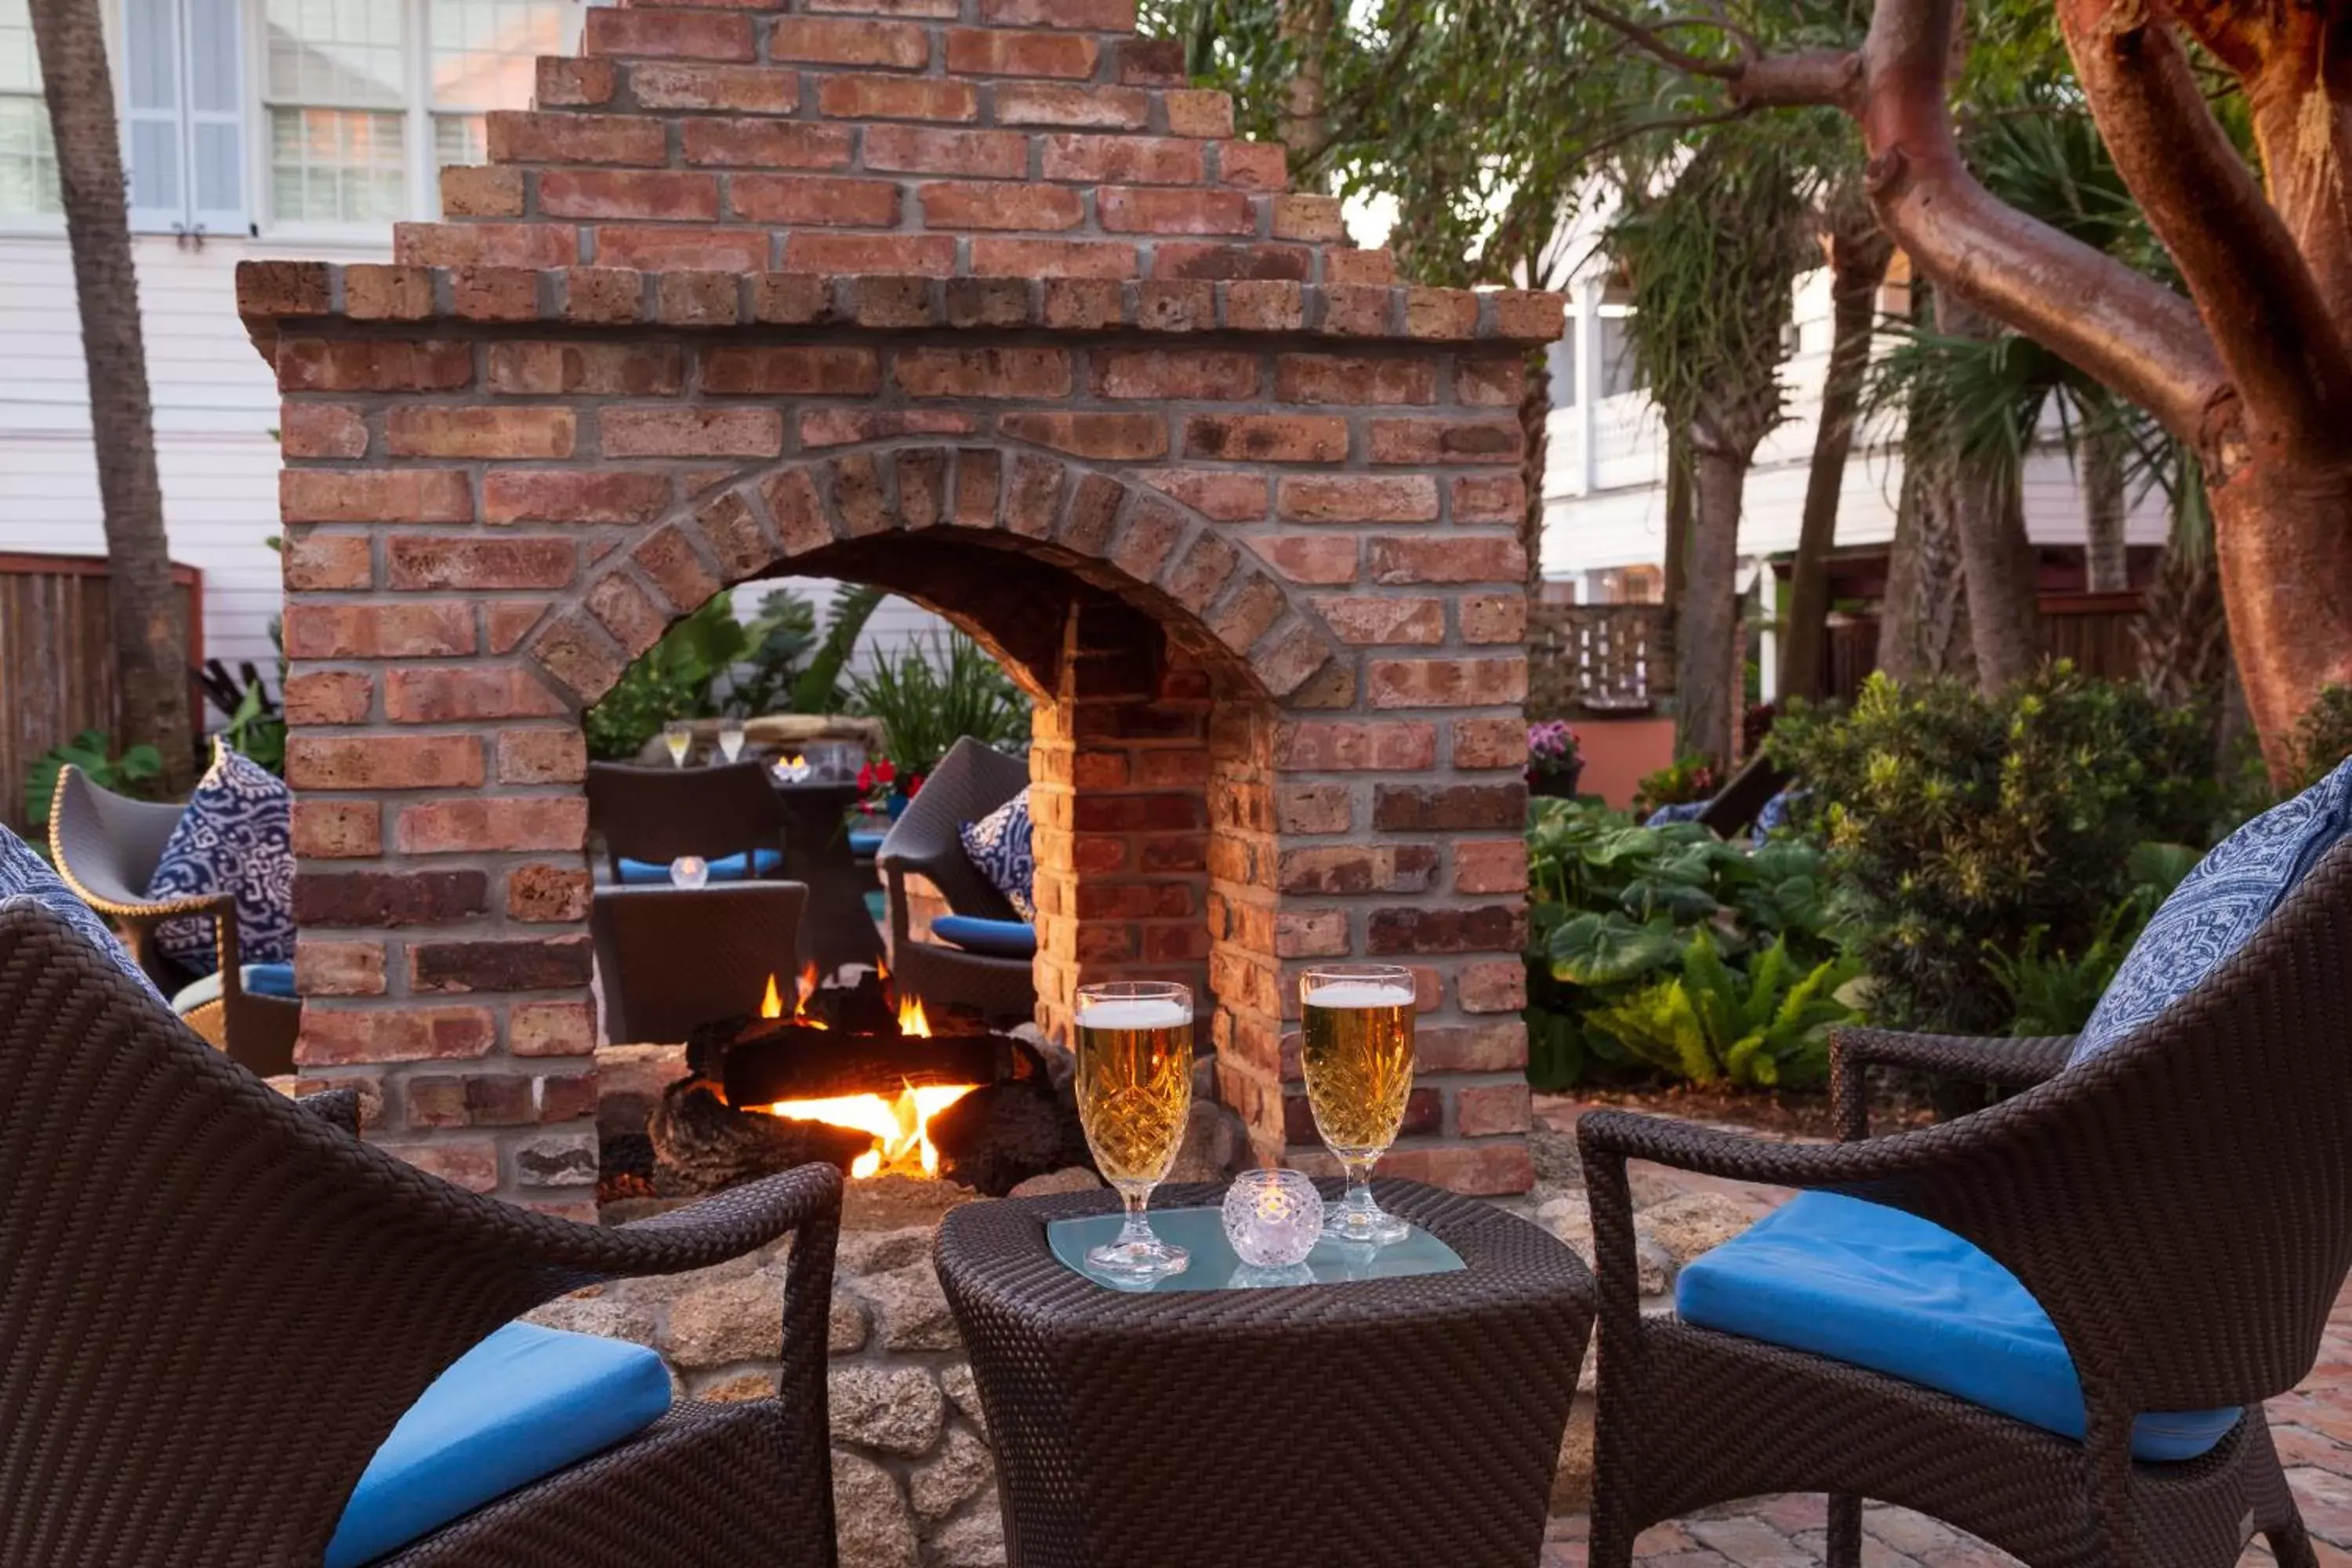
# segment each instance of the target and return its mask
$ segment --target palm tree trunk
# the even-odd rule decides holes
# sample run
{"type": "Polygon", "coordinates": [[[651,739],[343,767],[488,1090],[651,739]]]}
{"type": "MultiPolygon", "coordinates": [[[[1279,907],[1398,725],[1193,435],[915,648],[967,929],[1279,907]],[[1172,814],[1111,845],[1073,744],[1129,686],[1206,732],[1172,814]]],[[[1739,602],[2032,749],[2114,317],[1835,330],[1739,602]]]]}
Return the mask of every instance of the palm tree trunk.
{"type": "Polygon", "coordinates": [[[1737,695],[1732,682],[1738,668],[1738,540],[1748,459],[1710,443],[1693,443],[1691,467],[1692,517],[1676,629],[1676,753],[1706,756],[1722,766],[1733,759],[1737,695]]]}
{"type": "Polygon", "coordinates": [[[115,106],[98,0],[31,0],[30,14],[54,136],[88,371],[90,415],[110,565],[110,594],[121,747],[152,743],[163,756],[165,791],[181,794],[193,783],[194,763],[184,614],[173,584],[164,526],[115,106]]]}
{"type": "Polygon", "coordinates": [[[1891,263],[1893,249],[1864,206],[1856,224],[1833,224],[1830,237],[1833,337],[1825,376],[1795,559],[1778,679],[1780,696],[1816,700],[1822,695],[1829,592],[1829,555],[1834,544],[1839,503],[1868,363],[1877,294],[1891,263]]]}
{"type": "MultiPolygon", "coordinates": [[[[1969,454],[1960,458],[1955,492],[1959,553],[1965,577],[1971,638],[1979,683],[1986,691],[1997,691],[2032,673],[2042,662],[2036,554],[2026,533],[2016,466],[2003,454],[1969,454]]],[[[1948,336],[1990,336],[2000,330],[1991,318],[1958,300],[1949,290],[1937,290],[1935,302],[1938,331],[1948,336]]]]}
{"type": "Polygon", "coordinates": [[[1297,53],[1294,73],[1286,87],[1279,120],[1278,137],[1286,150],[1291,174],[1302,189],[1322,191],[1328,182],[1319,162],[1331,139],[1323,55],[1334,22],[1334,0],[1278,0],[1279,36],[1297,53]]]}
{"type": "Polygon", "coordinates": [[[2085,518],[2085,587],[2092,592],[2117,592],[2130,587],[2126,531],[2127,506],[2124,435],[2106,419],[2094,416],[2084,429],[2080,447],[2080,479],[2085,518]]]}
{"type": "Polygon", "coordinates": [[[1522,477],[1525,488],[1525,510],[1521,526],[1521,539],[1527,560],[1528,584],[1531,594],[1538,591],[1543,580],[1541,555],[1544,509],[1543,484],[1548,458],[1548,418],[1550,407],[1551,380],[1548,357],[1539,350],[1526,355],[1526,375],[1518,411],[1523,435],[1522,477]]]}

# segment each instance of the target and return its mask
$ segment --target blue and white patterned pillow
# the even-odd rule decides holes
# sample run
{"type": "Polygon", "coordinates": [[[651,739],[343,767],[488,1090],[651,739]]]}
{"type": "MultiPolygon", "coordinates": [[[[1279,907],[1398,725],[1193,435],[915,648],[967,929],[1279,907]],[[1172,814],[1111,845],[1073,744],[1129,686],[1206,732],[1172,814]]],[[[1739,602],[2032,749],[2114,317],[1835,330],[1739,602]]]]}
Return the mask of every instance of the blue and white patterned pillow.
{"type": "MultiPolygon", "coordinates": [[[[234,894],[241,963],[292,963],[295,931],[291,908],[294,859],[290,846],[290,794],[282,780],[216,740],[215,758],[166,844],[146,892],[155,900],[234,894]]],[[[193,973],[203,975],[218,967],[216,940],[210,919],[192,918],[165,921],[155,930],[157,949],[193,973]]]]}
{"type": "Polygon", "coordinates": [[[2069,1059],[2069,1066],[2097,1057],[2186,995],[2242,948],[2330,847],[2352,829],[2352,761],[2347,761],[2314,787],[2245,824],[2209,853],[2165,900],[2135,944],[2087,1022],[2069,1059]]]}
{"type": "Polygon", "coordinates": [[[24,898],[43,904],[63,918],[80,935],[125,973],[136,979],[162,1006],[168,1004],[100,915],[63,882],[47,862],[5,826],[0,826],[0,906],[24,898]]]}
{"type": "Polygon", "coordinates": [[[1005,897],[1024,921],[1035,920],[1034,898],[1034,866],[1028,792],[1025,788],[979,822],[961,825],[959,831],[966,854],[974,865],[1005,897]]]}
{"type": "Polygon", "coordinates": [[[1652,812],[1641,826],[1654,827],[1695,821],[1704,813],[1712,803],[1710,799],[1662,805],[1652,812]]]}

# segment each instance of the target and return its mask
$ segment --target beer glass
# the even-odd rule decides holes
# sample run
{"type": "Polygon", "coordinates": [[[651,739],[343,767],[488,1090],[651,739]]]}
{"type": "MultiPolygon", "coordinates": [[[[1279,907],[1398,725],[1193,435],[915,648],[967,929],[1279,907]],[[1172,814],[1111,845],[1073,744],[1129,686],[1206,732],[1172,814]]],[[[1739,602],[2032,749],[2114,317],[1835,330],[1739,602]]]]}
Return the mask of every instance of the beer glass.
{"type": "Polygon", "coordinates": [[[688,722],[674,721],[665,724],[663,731],[664,742],[675,766],[684,767],[692,742],[692,727],[688,722]]]}
{"type": "Polygon", "coordinates": [[[726,762],[731,764],[739,760],[746,742],[746,733],[743,724],[739,721],[730,719],[722,721],[718,732],[718,742],[720,752],[726,762]]]}
{"type": "Polygon", "coordinates": [[[1126,1204],[1125,1225],[1116,1240],[1088,1250],[1088,1268],[1121,1283],[1144,1284],[1185,1269],[1190,1256],[1155,1235],[1145,1214],[1151,1191],[1167,1174],[1184,1137],[1191,1100],[1193,1061],[1193,1002],[1189,987],[1174,983],[1127,982],[1083,985],[1078,993],[1076,1020],[1076,1102],[1084,1130],[1100,1173],[1126,1204]]]}
{"type": "Polygon", "coordinates": [[[1369,1188],[1371,1170],[1398,1134],[1412,1080],[1416,984],[1410,969],[1388,965],[1337,965],[1310,969],[1302,978],[1303,1068],[1310,1108],[1319,1134],[1343,1165],[1347,1181],[1346,1197],[1328,1210],[1324,1235],[1336,1240],[1384,1246],[1410,1235],[1410,1225],[1381,1210],[1369,1188]]]}

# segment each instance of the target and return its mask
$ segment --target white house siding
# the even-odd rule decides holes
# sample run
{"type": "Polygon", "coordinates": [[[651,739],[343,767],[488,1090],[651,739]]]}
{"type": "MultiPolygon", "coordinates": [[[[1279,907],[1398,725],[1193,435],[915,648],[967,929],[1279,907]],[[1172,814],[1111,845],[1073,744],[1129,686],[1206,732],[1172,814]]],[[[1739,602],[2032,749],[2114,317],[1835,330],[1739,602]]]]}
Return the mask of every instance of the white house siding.
{"type": "MultiPolygon", "coordinates": [[[[1664,553],[1664,447],[1661,417],[1644,394],[1635,392],[1598,399],[1590,406],[1558,406],[1549,417],[1542,569],[1546,578],[1573,582],[1587,573],[1662,562],[1664,553]]],[[[1798,542],[1831,336],[1827,272],[1815,271],[1800,279],[1796,290],[1797,349],[1782,368],[1785,420],[1760,444],[1745,489],[1739,551],[1748,559],[1793,551],[1798,542]]],[[[1842,547],[1877,545],[1892,539],[1902,474],[1895,422],[1882,418],[1865,430],[1844,472],[1836,542],[1842,547]]],[[[2084,538],[2083,512],[2071,466],[2062,450],[2041,448],[2029,457],[2023,479],[2028,535],[2038,544],[2081,546],[2084,538]]],[[[2140,497],[2128,519],[2127,538],[2134,544],[2161,544],[2168,528],[2161,495],[2140,497]]],[[[1582,292],[1597,286],[1598,277],[1579,279],[1571,314],[1588,310],[1582,292]]]]}
{"type": "MultiPolygon", "coordinates": [[[[235,308],[234,273],[239,259],[291,257],[388,261],[389,236],[382,247],[359,247],[227,238],[184,249],[168,237],[134,239],[165,517],[173,557],[205,573],[205,648],[231,666],[250,659],[269,675],[276,658],[268,626],[280,607],[279,560],[265,542],[278,531],[278,404],[273,375],[249,343],[235,308]]],[[[0,551],[102,555],[105,543],[68,250],[61,236],[0,237],[0,551]]],[[[860,641],[858,662],[940,626],[936,616],[894,598],[877,611],[860,641]]],[[[823,612],[831,602],[832,583],[793,579],[823,612]]],[[[739,590],[739,602],[747,612],[770,584],[739,590]]]]}

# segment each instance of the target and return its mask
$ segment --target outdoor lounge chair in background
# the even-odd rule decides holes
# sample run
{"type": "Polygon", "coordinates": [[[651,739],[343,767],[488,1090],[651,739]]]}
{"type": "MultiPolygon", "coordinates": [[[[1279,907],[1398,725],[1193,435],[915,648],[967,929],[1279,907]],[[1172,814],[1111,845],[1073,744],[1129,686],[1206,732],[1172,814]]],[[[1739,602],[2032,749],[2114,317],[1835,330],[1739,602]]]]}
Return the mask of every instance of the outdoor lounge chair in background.
{"type": "Polygon", "coordinates": [[[665,887],[603,887],[595,890],[592,923],[605,1035],[614,1043],[673,1043],[685,1041],[700,1025],[757,1013],[771,978],[788,1013],[794,1004],[799,968],[800,929],[809,889],[800,883],[768,881],[687,889],[665,887]]]}
{"type": "Polygon", "coordinates": [[[667,883],[672,860],[692,855],[712,862],[712,881],[781,876],[787,814],[761,763],[688,768],[592,763],[585,778],[591,829],[604,840],[611,881],[667,883]]]}
{"type": "MultiPolygon", "coordinates": [[[[2074,1039],[1957,1038],[1846,1028],[1831,1042],[1839,1145],[1792,1146],[1662,1118],[1595,1111],[1578,1129],[1596,1238],[1601,1300],[1596,1484],[1590,1562],[1623,1568],[1639,1529],[1729,1499],[1795,1490],[1830,1493],[1829,1563],[1859,1562],[1861,1497],[1927,1512],[2035,1564],[2228,1565],[2254,1531],[2292,1568],[2315,1563],[2262,1409],[2309,1373],[2352,1258],[2352,838],[2331,847],[2231,959],[2101,1053],[2068,1066],[2074,1039]],[[1864,1212],[1869,1226],[1946,1249],[1936,1284],[2007,1302],[2005,1320],[1954,1323],[1937,1366],[1887,1371],[1924,1347],[1831,1318],[1822,1302],[1782,1301],[1778,1340],[1640,1313],[1627,1162],[1815,1191],[1780,1211],[1792,1218],[1738,1261],[1744,1237],[1692,1263],[1681,1285],[1716,1267],[1715,1306],[1740,1308],[1739,1275],[1803,1286],[1809,1254],[1801,1204],[1864,1212]],[[1867,1138],[1865,1070],[1875,1064],[2030,1088],[1990,1109],[1931,1128],[1867,1138]],[[2009,1363],[2037,1330],[2043,1376],[1974,1399],[1927,1386],[1928,1379],[2009,1363]]],[[[1901,1301],[1902,1285],[1855,1271],[1845,1297],[1901,1301]]]]}
{"type": "MultiPolygon", "coordinates": [[[[0,1563],[304,1568],[351,1562],[477,1568],[828,1568],[835,1561],[824,1346],[842,1180],[831,1166],[807,1166],[635,1225],[607,1228],[541,1215],[459,1189],[379,1151],[206,1047],[55,912],[26,899],[0,904],[0,1104],[38,1111],[0,1118],[0,1404],[14,1426],[0,1447],[0,1563]],[[628,1435],[586,1439],[601,1449],[458,1515],[432,1515],[430,1488],[373,1493],[397,1423],[410,1444],[439,1436],[438,1498],[526,1458],[510,1429],[467,1447],[447,1441],[453,1363],[521,1335],[593,1362],[643,1363],[652,1354],[617,1342],[510,1324],[519,1312],[602,1279],[687,1271],[742,1256],[794,1232],[780,1311],[784,1330],[781,1396],[723,1405],[681,1401],[628,1435]],[[362,1500],[391,1493],[396,1516],[366,1517],[362,1500]]],[[[504,1401],[539,1394],[530,1378],[476,1373],[461,1435],[490,1430],[504,1401]]],[[[571,1421],[593,1426],[613,1412],[592,1399],[571,1421]]],[[[338,1093],[325,1109],[350,1117],[350,1096],[338,1093]]]]}
{"type": "Polygon", "coordinates": [[[234,894],[152,900],[145,891],[184,809],[182,804],[140,801],[103,789],[75,766],[60,768],[49,820],[50,853],[59,875],[81,898],[128,936],[132,954],[166,997],[180,996],[194,979],[155,948],[154,929],[168,920],[195,915],[212,920],[218,951],[218,994],[182,1014],[191,1027],[250,1070],[264,1077],[291,1073],[301,1006],[294,997],[260,994],[247,988],[247,973],[241,963],[234,894]]]}
{"type": "Polygon", "coordinates": [[[1018,922],[1019,916],[1004,895],[970,861],[959,829],[965,823],[978,821],[1026,788],[1030,783],[1027,763],[966,737],[957,742],[889,831],[876,858],[887,887],[894,981],[900,994],[921,998],[928,1007],[960,1006],[992,1018],[1029,1018],[1035,1005],[1032,960],[971,952],[941,942],[918,941],[912,934],[907,885],[909,874],[927,878],[956,915],[996,922],[1018,922]]]}

